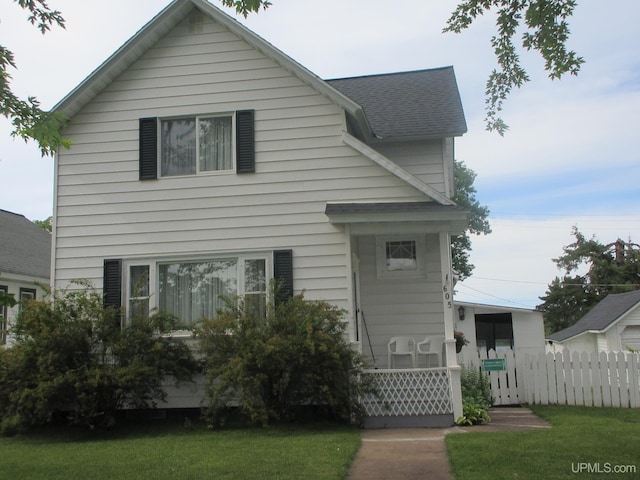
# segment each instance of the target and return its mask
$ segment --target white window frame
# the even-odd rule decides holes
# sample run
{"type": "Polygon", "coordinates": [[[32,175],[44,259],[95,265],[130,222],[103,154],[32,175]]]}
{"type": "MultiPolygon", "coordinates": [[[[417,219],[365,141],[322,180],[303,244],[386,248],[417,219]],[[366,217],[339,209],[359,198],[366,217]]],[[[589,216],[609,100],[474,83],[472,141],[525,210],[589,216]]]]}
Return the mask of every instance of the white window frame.
{"type": "Polygon", "coordinates": [[[131,267],[138,266],[149,266],[149,282],[148,303],[150,312],[159,307],[159,299],[158,292],[160,291],[159,266],[162,265],[178,263],[205,262],[223,260],[236,260],[237,296],[242,297],[247,293],[259,293],[257,292],[246,292],[245,269],[245,262],[251,260],[263,260],[265,264],[265,296],[267,304],[272,301],[268,285],[274,276],[272,260],[273,252],[249,252],[238,254],[216,254],[197,256],[180,256],[143,260],[125,260],[123,270],[126,312],[126,318],[130,320],[130,300],[142,299],[142,297],[131,297],[131,267]]]}
{"type": "Polygon", "coordinates": [[[376,236],[376,264],[377,276],[379,279],[390,278],[417,278],[426,277],[426,240],[424,235],[390,235],[386,236],[376,236]],[[403,242],[408,241],[414,242],[416,253],[416,269],[396,269],[390,268],[387,264],[387,243],[392,242],[403,242]]]}
{"type": "Polygon", "coordinates": [[[190,177],[200,175],[212,175],[231,174],[235,173],[237,157],[236,148],[236,116],[235,112],[220,112],[210,114],[190,115],[161,117],[157,123],[158,178],[173,178],[190,177]],[[196,135],[195,144],[195,173],[188,173],[173,175],[162,175],[163,148],[162,135],[163,123],[169,121],[188,120],[194,118],[196,135]],[[230,142],[231,156],[231,164],[229,169],[219,170],[200,170],[200,140],[199,142],[200,131],[199,123],[201,119],[211,119],[213,118],[230,118],[231,124],[231,138],[230,142]]]}

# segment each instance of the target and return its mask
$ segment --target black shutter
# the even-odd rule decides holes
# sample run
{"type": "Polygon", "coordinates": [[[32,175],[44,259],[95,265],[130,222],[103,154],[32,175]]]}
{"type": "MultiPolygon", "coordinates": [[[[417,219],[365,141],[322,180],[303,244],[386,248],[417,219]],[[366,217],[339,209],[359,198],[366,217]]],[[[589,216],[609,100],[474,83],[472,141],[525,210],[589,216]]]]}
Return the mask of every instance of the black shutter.
{"type": "Polygon", "coordinates": [[[106,259],[104,262],[103,285],[103,300],[105,307],[111,307],[120,308],[122,305],[121,299],[122,273],[122,261],[119,259],[106,259]]]}
{"type": "Polygon", "coordinates": [[[236,165],[237,173],[255,173],[255,147],[254,124],[254,110],[243,110],[236,112],[236,150],[237,160],[236,165]]]}
{"type": "Polygon", "coordinates": [[[273,252],[274,268],[274,277],[276,281],[277,288],[276,297],[276,304],[286,301],[293,296],[293,275],[292,250],[278,250],[273,252]]]}
{"type": "Polygon", "coordinates": [[[157,163],[158,159],[157,144],[157,118],[141,118],[139,121],[139,179],[144,180],[157,179],[157,163]]]}

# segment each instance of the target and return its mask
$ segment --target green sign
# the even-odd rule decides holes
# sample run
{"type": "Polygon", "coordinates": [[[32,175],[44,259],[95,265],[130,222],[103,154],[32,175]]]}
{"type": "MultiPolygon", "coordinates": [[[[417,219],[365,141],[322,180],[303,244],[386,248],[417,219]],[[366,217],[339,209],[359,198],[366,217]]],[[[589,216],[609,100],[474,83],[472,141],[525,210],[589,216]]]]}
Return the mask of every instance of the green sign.
{"type": "Polygon", "coordinates": [[[503,358],[498,358],[496,359],[482,359],[482,371],[506,371],[506,360],[503,358]]]}

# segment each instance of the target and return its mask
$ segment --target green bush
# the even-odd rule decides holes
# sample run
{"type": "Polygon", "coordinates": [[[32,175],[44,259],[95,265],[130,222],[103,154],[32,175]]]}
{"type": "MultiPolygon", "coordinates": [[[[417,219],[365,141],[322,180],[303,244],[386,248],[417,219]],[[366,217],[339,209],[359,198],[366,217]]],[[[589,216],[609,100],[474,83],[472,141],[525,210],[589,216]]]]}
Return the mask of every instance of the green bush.
{"type": "Polygon", "coordinates": [[[163,377],[173,377],[178,381],[189,381],[198,366],[188,346],[168,335],[179,326],[174,318],[159,314],[133,319],[127,327],[121,329],[121,311],[104,307],[102,296],[83,282],[81,290],[55,292],[53,301],[33,301],[23,306],[12,331],[14,344],[0,353],[0,421],[8,434],[19,428],[61,422],[96,427],[112,423],[116,411],[125,407],[140,408],[155,407],[157,401],[165,399],[166,395],[162,387],[163,377]]]}
{"type": "Polygon", "coordinates": [[[370,387],[362,381],[363,357],[351,347],[345,334],[345,324],[342,319],[344,312],[322,301],[307,301],[300,294],[274,306],[267,306],[266,313],[260,314],[261,309],[253,308],[249,297],[243,300],[227,302],[227,308],[219,312],[216,319],[203,320],[196,331],[206,363],[208,405],[204,415],[213,426],[226,421],[227,406],[235,405],[242,416],[255,424],[265,425],[272,420],[293,420],[304,407],[314,406],[322,416],[343,421],[352,421],[360,418],[361,408],[359,398],[370,387]]]}
{"type": "Polygon", "coordinates": [[[463,407],[463,414],[460,418],[456,419],[456,423],[460,425],[473,425],[488,422],[490,418],[487,412],[489,408],[493,405],[495,401],[491,392],[490,382],[486,374],[482,372],[476,367],[470,365],[462,367],[461,376],[461,384],[463,407]]]}

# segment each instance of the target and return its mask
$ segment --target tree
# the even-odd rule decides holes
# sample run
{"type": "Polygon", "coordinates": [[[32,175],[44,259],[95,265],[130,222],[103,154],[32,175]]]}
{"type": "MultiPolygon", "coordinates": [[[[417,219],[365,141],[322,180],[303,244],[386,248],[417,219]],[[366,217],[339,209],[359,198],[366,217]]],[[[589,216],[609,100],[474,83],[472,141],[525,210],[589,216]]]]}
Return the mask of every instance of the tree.
{"type": "MultiPolygon", "coordinates": [[[[567,19],[572,16],[576,4],[576,0],[464,0],[456,7],[443,31],[459,33],[468,28],[476,18],[497,8],[497,34],[490,39],[499,67],[491,72],[487,81],[485,95],[486,129],[504,135],[508,127],[499,115],[508,96],[515,87],[520,88],[529,78],[519,59],[513,39],[523,19],[526,31],[522,36],[522,47],[526,50],[537,50],[545,61],[545,69],[551,79],[558,79],[567,73],[577,75],[584,60],[573,51],[568,51],[566,46],[570,31],[567,19]]],[[[11,77],[7,71],[9,67],[16,68],[13,53],[0,45],[0,112],[11,121],[14,127],[12,135],[27,140],[32,139],[37,142],[43,155],[53,154],[60,146],[70,148],[71,141],[62,137],[61,132],[67,119],[59,112],[44,112],[35,96],[24,101],[16,97],[8,86],[11,77]]],[[[45,33],[54,25],[64,28],[64,19],[59,11],[50,9],[45,0],[13,0],[30,12],[29,21],[45,33]]],[[[271,0],[222,0],[223,5],[234,9],[245,17],[252,12],[258,12],[271,6],[271,0]]]]}
{"type": "Polygon", "coordinates": [[[52,232],[52,216],[49,217],[43,220],[38,220],[34,221],[35,224],[40,227],[50,232],[52,232]]]}
{"type": "Polygon", "coordinates": [[[463,234],[452,237],[451,243],[452,249],[452,263],[454,272],[458,275],[458,280],[461,281],[470,276],[474,268],[469,259],[471,249],[471,240],[468,234],[483,235],[491,234],[491,228],[488,220],[489,212],[487,206],[482,206],[476,198],[476,190],[473,184],[477,175],[474,171],[467,167],[465,163],[461,161],[455,161],[454,166],[454,175],[455,193],[453,199],[458,205],[463,207],[471,212],[467,231],[463,234]]]}
{"type": "Polygon", "coordinates": [[[640,245],[619,239],[609,244],[603,244],[594,237],[588,239],[574,227],[572,232],[576,241],[562,248],[564,255],[553,260],[559,268],[566,272],[563,278],[556,277],[549,286],[544,296],[539,298],[545,302],[537,307],[544,312],[545,328],[549,334],[572,325],[583,316],[609,293],[620,293],[640,289],[640,245]],[[577,271],[587,267],[586,273],[578,275],[577,271]]]}
{"type": "MultiPolygon", "coordinates": [[[[485,95],[486,129],[504,135],[508,127],[499,115],[508,96],[515,87],[519,88],[530,79],[522,66],[513,40],[520,27],[523,19],[526,30],[522,35],[522,46],[526,51],[534,50],[540,53],[545,62],[545,69],[551,79],[560,79],[566,72],[576,76],[585,60],[573,51],[568,51],[566,45],[570,34],[568,18],[572,16],[576,4],[575,0],[465,0],[460,2],[448,20],[443,32],[459,33],[466,29],[480,16],[497,8],[497,17],[496,22],[497,34],[490,39],[499,68],[492,71],[487,81],[485,95]]],[[[271,5],[271,1],[255,0],[222,0],[223,5],[234,8],[245,17],[251,12],[256,12],[271,5]]]]}
{"type": "Polygon", "coordinates": [[[485,99],[486,123],[487,130],[504,134],[508,127],[499,116],[505,101],[514,87],[520,88],[523,84],[529,81],[529,76],[522,66],[514,44],[514,36],[521,26],[523,18],[526,31],[522,35],[522,46],[526,51],[537,50],[545,62],[545,69],[551,79],[560,79],[566,72],[576,76],[585,60],[573,51],[567,51],[566,44],[570,33],[567,19],[572,16],[576,4],[576,0],[465,0],[458,5],[447,22],[444,32],[459,33],[469,27],[477,17],[497,8],[497,34],[490,39],[499,68],[492,71],[486,83],[485,99]]]}
{"type": "MultiPolygon", "coordinates": [[[[21,138],[26,141],[32,139],[37,142],[43,156],[53,154],[60,145],[69,149],[71,141],[62,137],[61,131],[66,122],[65,116],[58,112],[47,112],[41,109],[39,101],[34,97],[29,97],[26,101],[18,98],[12,91],[10,87],[11,76],[8,72],[9,67],[17,68],[13,54],[9,49],[0,45],[0,114],[11,120],[13,127],[12,136],[21,138]]],[[[34,25],[44,34],[54,25],[64,28],[64,20],[59,11],[50,9],[45,0],[15,0],[22,8],[27,10],[31,13],[27,20],[34,25]]]]}

